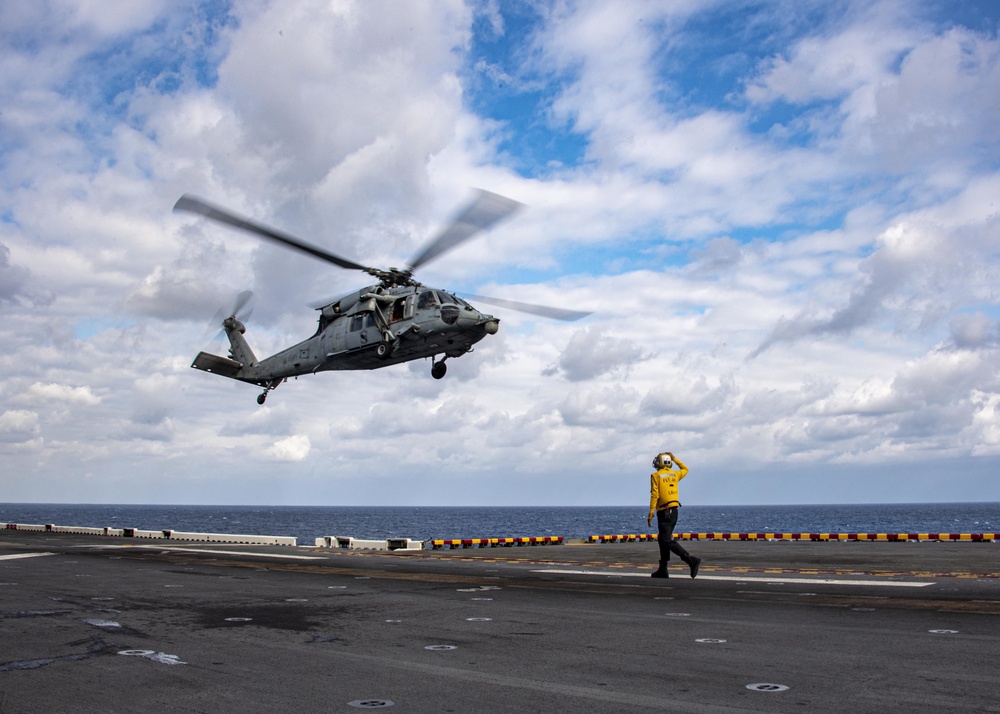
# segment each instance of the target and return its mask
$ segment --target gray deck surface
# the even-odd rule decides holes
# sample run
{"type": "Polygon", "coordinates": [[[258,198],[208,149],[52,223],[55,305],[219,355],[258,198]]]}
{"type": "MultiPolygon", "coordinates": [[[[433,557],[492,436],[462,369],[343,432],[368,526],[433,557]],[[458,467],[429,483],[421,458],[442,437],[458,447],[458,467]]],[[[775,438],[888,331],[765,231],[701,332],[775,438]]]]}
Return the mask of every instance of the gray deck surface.
{"type": "Polygon", "coordinates": [[[286,547],[233,546],[0,531],[0,714],[27,712],[327,712],[381,709],[396,712],[732,712],[1000,712],[1000,543],[693,542],[685,546],[705,561],[696,581],[676,562],[667,581],[647,577],[656,559],[656,543],[547,546],[382,553],[286,547]]]}

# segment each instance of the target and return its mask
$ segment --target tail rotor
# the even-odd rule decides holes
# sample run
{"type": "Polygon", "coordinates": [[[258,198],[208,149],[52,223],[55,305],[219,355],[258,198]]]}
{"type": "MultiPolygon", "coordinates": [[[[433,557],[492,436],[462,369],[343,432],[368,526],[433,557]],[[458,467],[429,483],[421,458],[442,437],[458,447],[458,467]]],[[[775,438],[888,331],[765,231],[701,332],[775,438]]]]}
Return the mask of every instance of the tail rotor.
{"type": "Polygon", "coordinates": [[[230,311],[221,306],[216,312],[206,332],[211,335],[221,336],[229,326],[238,327],[241,333],[245,331],[244,323],[248,321],[253,312],[253,307],[250,303],[253,296],[252,291],[241,291],[236,297],[230,311]]]}

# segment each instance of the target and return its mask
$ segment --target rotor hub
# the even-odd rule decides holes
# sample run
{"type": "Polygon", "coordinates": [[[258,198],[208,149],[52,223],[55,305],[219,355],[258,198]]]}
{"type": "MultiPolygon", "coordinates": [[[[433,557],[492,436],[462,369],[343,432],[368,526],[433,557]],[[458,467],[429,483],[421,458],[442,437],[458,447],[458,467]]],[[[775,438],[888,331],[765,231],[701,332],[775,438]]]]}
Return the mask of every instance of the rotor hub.
{"type": "Polygon", "coordinates": [[[397,268],[392,267],[388,269],[368,268],[364,271],[379,280],[382,287],[387,288],[395,287],[420,286],[420,283],[415,280],[412,275],[412,269],[405,269],[401,270],[397,268]]]}

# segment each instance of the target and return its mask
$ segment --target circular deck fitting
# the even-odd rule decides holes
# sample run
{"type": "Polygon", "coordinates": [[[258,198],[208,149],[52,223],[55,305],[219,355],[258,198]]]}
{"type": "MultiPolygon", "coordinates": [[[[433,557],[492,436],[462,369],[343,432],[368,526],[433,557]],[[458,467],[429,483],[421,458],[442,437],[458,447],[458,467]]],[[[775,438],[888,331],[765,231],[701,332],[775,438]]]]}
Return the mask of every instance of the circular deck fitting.
{"type": "Polygon", "coordinates": [[[483,622],[492,621],[492,618],[486,617],[470,617],[465,619],[466,621],[473,622],[483,622]]]}
{"type": "Polygon", "coordinates": [[[442,644],[440,645],[429,645],[424,647],[425,650],[436,651],[448,651],[457,649],[457,646],[453,645],[442,644]]]}
{"type": "Polygon", "coordinates": [[[394,706],[395,702],[391,700],[373,699],[362,699],[348,702],[348,706],[359,708],[370,708],[368,709],[384,708],[394,706]]]}
{"type": "Polygon", "coordinates": [[[747,690],[766,692],[779,692],[788,690],[790,688],[785,685],[773,683],[755,683],[746,685],[747,690]]]}
{"type": "Polygon", "coordinates": [[[248,617],[229,617],[224,619],[227,622],[247,622],[252,621],[252,618],[248,617]]]}
{"type": "Polygon", "coordinates": [[[698,643],[717,644],[725,643],[728,641],[724,639],[708,638],[699,638],[694,641],[698,643]]]}

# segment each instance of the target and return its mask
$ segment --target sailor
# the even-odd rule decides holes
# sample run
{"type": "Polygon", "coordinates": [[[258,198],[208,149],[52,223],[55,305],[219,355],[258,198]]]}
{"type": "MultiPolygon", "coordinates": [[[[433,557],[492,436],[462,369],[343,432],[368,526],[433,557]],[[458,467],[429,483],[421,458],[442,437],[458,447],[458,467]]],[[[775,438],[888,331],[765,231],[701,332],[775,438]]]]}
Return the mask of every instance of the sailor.
{"type": "Polygon", "coordinates": [[[678,484],[688,473],[687,467],[670,452],[657,454],[652,463],[654,472],[651,476],[651,486],[650,505],[647,524],[651,525],[655,513],[658,526],[658,541],[660,557],[658,569],[652,573],[650,577],[661,578],[669,577],[667,569],[671,551],[690,567],[690,578],[696,578],[701,559],[690,555],[674,538],[673,533],[677,521],[679,505],[678,484]]]}

